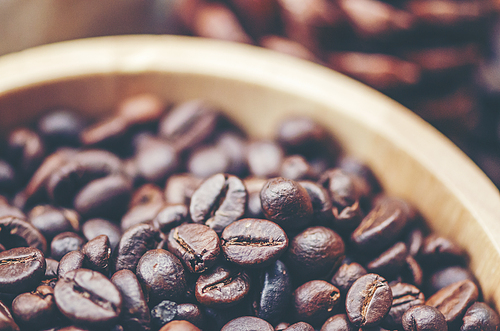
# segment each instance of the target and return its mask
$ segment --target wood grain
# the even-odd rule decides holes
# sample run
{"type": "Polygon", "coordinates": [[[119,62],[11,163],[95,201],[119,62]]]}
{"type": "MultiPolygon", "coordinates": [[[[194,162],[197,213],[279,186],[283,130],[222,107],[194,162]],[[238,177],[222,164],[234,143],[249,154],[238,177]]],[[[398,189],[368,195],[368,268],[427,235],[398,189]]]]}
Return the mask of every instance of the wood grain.
{"type": "Polygon", "coordinates": [[[471,268],[481,284],[486,301],[500,307],[500,196],[498,191],[477,166],[447,139],[418,117],[400,105],[379,93],[342,75],[317,65],[254,47],[185,37],[151,36],[130,36],[126,37],[108,37],[68,42],[41,47],[0,58],[0,132],[6,133],[13,126],[29,122],[44,110],[58,106],[74,107],[90,117],[105,116],[117,101],[126,96],[145,91],[156,93],[169,102],[173,102],[202,97],[219,106],[254,136],[271,136],[277,122],[290,114],[307,114],[329,127],[347,151],[368,163],[379,177],[385,189],[391,194],[406,198],[416,206],[427,220],[430,227],[439,233],[454,239],[469,252],[471,268]]]}

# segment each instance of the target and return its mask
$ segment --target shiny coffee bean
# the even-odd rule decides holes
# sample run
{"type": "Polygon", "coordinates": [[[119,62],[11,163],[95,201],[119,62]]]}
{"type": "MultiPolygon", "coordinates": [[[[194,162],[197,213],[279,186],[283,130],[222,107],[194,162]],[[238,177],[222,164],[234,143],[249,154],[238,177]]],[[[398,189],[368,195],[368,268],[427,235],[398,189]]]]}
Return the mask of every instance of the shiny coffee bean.
{"type": "Polygon", "coordinates": [[[198,223],[203,223],[210,227],[218,233],[222,232],[224,228],[244,215],[246,209],[248,196],[246,189],[242,181],[238,178],[232,175],[216,174],[203,182],[193,194],[190,205],[190,212],[193,222],[198,223]]]}
{"type": "Polygon", "coordinates": [[[106,235],[110,242],[110,247],[114,250],[118,244],[120,240],[121,236],[121,232],[119,227],[115,224],[106,220],[97,218],[95,219],[91,219],[85,222],[82,227],[82,232],[86,239],[89,241],[101,235],[106,235]]]}
{"type": "Polygon", "coordinates": [[[216,232],[206,225],[198,224],[192,224],[186,223],[171,230],[168,236],[168,250],[181,260],[189,271],[193,273],[202,273],[215,264],[221,250],[221,246],[219,238],[216,232]]]}
{"type": "Polygon", "coordinates": [[[168,233],[172,229],[180,225],[189,221],[190,219],[189,213],[189,209],[186,205],[182,204],[174,204],[170,205],[164,205],[159,211],[153,220],[153,224],[154,228],[164,233],[168,233]]]}
{"type": "Polygon", "coordinates": [[[464,268],[460,266],[452,266],[441,269],[434,272],[428,279],[426,288],[429,294],[433,294],[442,289],[454,283],[468,279],[478,285],[478,283],[475,277],[470,270],[464,268]]]}
{"type": "Polygon", "coordinates": [[[402,317],[402,321],[403,327],[405,331],[447,331],[448,327],[445,319],[442,313],[437,309],[433,307],[425,305],[421,305],[419,306],[415,306],[406,311],[402,317]]]}
{"type": "Polygon", "coordinates": [[[141,257],[148,251],[156,246],[158,239],[158,233],[150,224],[139,224],[132,227],[123,234],[115,251],[114,262],[114,268],[116,272],[123,269],[127,269],[135,272],[136,267],[141,257]]]}
{"type": "Polygon", "coordinates": [[[122,298],[120,293],[116,287],[104,276],[98,272],[85,269],[79,269],[67,273],[57,281],[54,291],[54,295],[57,306],[61,312],[68,318],[74,322],[84,325],[96,325],[109,324],[117,320],[122,310],[122,298]]]}
{"type": "Polygon", "coordinates": [[[20,329],[19,327],[14,320],[10,311],[8,307],[1,301],[0,302],[0,328],[1,330],[10,331],[19,331],[20,329]]]}
{"type": "Polygon", "coordinates": [[[12,311],[16,321],[25,328],[39,329],[54,324],[54,320],[58,313],[57,307],[54,300],[54,291],[52,287],[43,285],[37,287],[35,291],[21,294],[15,298],[12,304],[12,311]]]}
{"type": "Polygon", "coordinates": [[[194,176],[190,174],[173,174],[167,181],[165,188],[165,201],[169,204],[182,204],[189,205],[192,196],[195,191],[198,187],[203,181],[203,180],[194,176]]]}
{"type": "Polygon", "coordinates": [[[85,240],[77,234],[73,232],[63,232],[54,237],[51,243],[51,255],[50,257],[56,260],[59,260],[65,255],[69,252],[81,249],[85,243],[85,240]]]}
{"type": "Polygon", "coordinates": [[[184,297],[187,286],[184,268],[180,260],[171,253],[162,249],[155,249],[147,251],[142,257],[137,265],[136,275],[140,282],[147,288],[150,304],[155,304],[163,300],[177,300],[184,297]]]}
{"type": "Polygon", "coordinates": [[[189,172],[196,177],[203,178],[207,178],[216,174],[229,172],[229,169],[231,160],[226,152],[217,146],[209,146],[205,147],[201,147],[194,150],[191,154],[187,162],[187,168],[189,172]]]}
{"type": "Polygon", "coordinates": [[[333,221],[332,204],[328,193],[325,188],[318,184],[314,182],[310,181],[299,181],[298,183],[304,188],[305,188],[311,200],[312,205],[313,209],[313,220],[318,224],[326,226],[331,226],[333,221]]]}
{"type": "Polygon", "coordinates": [[[346,314],[337,314],[327,319],[325,323],[321,327],[320,331],[355,331],[359,330],[349,321],[349,319],[346,314]]]}
{"type": "Polygon", "coordinates": [[[225,308],[233,306],[237,304],[249,294],[250,286],[250,277],[246,272],[238,268],[231,266],[223,266],[219,265],[204,273],[199,277],[196,283],[195,292],[196,298],[198,302],[208,307],[215,308],[225,308]]]}
{"type": "Polygon", "coordinates": [[[486,304],[482,302],[476,302],[469,308],[463,318],[463,323],[460,330],[463,331],[471,331],[475,330],[492,331],[500,329],[500,318],[498,314],[491,307],[486,304]]]}
{"type": "Polygon", "coordinates": [[[200,329],[188,321],[181,320],[179,321],[174,321],[170,322],[162,327],[159,331],[201,331],[200,329]]]}
{"type": "Polygon", "coordinates": [[[332,315],[336,309],[340,306],[341,300],[340,292],[334,285],[322,280],[312,280],[298,287],[293,294],[293,309],[295,314],[294,317],[297,320],[306,322],[315,325],[322,325],[328,317],[332,315]]]}
{"type": "Polygon", "coordinates": [[[294,237],[291,241],[285,259],[286,263],[293,275],[299,279],[308,280],[316,279],[325,277],[334,272],[340,265],[344,257],[345,251],[345,246],[342,239],[337,233],[330,229],[325,227],[318,226],[308,228],[294,237]]]}
{"type": "Polygon", "coordinates": [[[109,271],[110,260],[111,254],[111,249],[109,239],[106,235],[101,235],[89,241],[83,246],[81,250],[85,257],[83,267],[89,269],[103,273],[105,275],[107,275],[109,271]]]}
{"type": "Polygon", "coordinates": [[[44,253],[47,251],[47,245],[46,240],[42,234],[32,225],[24,220],[15,216],[5,216],[0,218],[0,241],[6,249],[18,247],[27,246],[38,249],[44,253]]]}
{"type": "Polygon", "coordinates": [[[39,119],[37,123],[37,128],[38,132],[47,146],[52,149],[65,145],[70,146],[78,146],[79,142],[79,136],[85,125],[84,121],[75,111],[66,109],[57,109],[51,111],[39,119]]]}
{"type": "Polygon", "coordinates": [[[174,320],[177,314],[177,303],[169,300],[165,300],[154,306],[151,310],[151,324],[152,328],[157,330],[168,323],[174,320]]]}
{"type": "Polygon", "coordinates": [[[16,188],[16,175],[14,170],[11,165],[3,160],[0,160],[0,193],[3,194],[9,195],[13,193],[16,188]]]}
{"type": "Polygon", "coordinates": [[[0,253],[0,292],[7,293],[16,294],[32,290],[43,278],[45,274],[46,264],[43,254],[40,250],[30,247],[17,247],[0,253]]]}
{"type": "Polygon", "coordinates": [[[417,257],[420,262],[427,267],[431,267],[436,266],[443,267],[443,265],[464,264],[465,260],[465,253],[463,249],[449,239],[435,234],[432,234],[426,237],[417,257]]]}
{"type": "Polygon", "coordinates": [[[260,219],[265,218],[262,208],[261,204],[260,193],[267,180],[259,178],[253,177],[249,177],[244,179],[244,185],[246,186],[248,194],[248,204],[246,213],[246,217],[251,218],[258,218],[260,219]]]}
{"type": "Polygon", "coordinates": [[[376,273],[386,278],[391,278],[399,272],[406,262],[407,252],[406,245],[402,242],[398,242],[382,253],[376,258],[369,262],[366,266],[367,270],[372,273],[376,273]]]}
{"type": "Polygon", "coordinates": [[[344,298],[355,281],[362,276],[366,275],[367,273],[366,269],[358,263],[354,262],[350,263],[345,263],[341,265],[337,271],[333,276],[330,282],[337,287],[344,298]]]}
{"type": "Polygon", "coordinates": [[[36,169],[42,162],[45,155],[45,146],[39,135],[30,129],[20,128],[11,132],[8,138],[7,145],[7,152],[10,162],[17,171],[19,175],[27,179],[34,173],[36,169]]]}
{"type": "Polygon", "coordinates": [[[378,325],[389,312],[392,305],[393,297],[391,289],[386,280],[378,275],[374,274],[368,274],[359,278],[351,287],[346,298],[346,311],[350,321],[358,327],[368,327],[378,325]]]}
{"type": "Polygon", "coordinates": [[[29,222],[41,232],[47,240],[50,240],[60,233],[71,231],[76,232],[80,231],[80,219],[78,214],[72,210],[60,208],[56,208],[50,205],[39,205],[31,210],[28,215],[29,222]]]}
{"type": "Polygon", "coordinates": [[[61,258],[60,263],[59,261],[58,269],[57,273],[59,278],[65,277],[66,274],[72,271],[82,268],[84,262],[85,256],[81,251],[71,251],[61,258]]]}
{"type": "Polygon", "coordinates": [[[247,160],[250,173],[252,175],[259,178],[271,178],[279,175],[284,156],[284,152],[278,144],[270,141],[255,141],[253,142],[249,142],[247,146],[247,160]]]}
{"type": "Polygon", "coordinates": [[[322,186],[327,189],[330,195],[333,207],[337,208],[339,214],[345,208],[351,206],[360,199],[361,195],[357,185],[356,178],[339,168],[335,168],[329,170],[322,175],[318,182],[322,186]]]}
{"type": "Polygon", "coordinates": [[[142,288],[135,274],[132,271],[124,269],[117,272],[112,276],[110,280],[114,284],[121,294],[123,303],[122,309],[122,313],[120,317],[120,322],[123,326],[124,330],[129,330],[146,331],[150,330],[150,312],[146,302],[142,288]]]}
{"type": "Polygon", "coordinates": [[[225,228],[221,236],[222,249],[227,260],[247,268],[256,268],[269,265],[277,260],[286,250],[288,246],[288,239],[285,232],[275,223],[267,220],[251,219],[247,218],[232,223],[225,228]]]}
{"type": "Polygon", "coordinates": [[[256,317],[250,316],[244,316],[235,319],[226,324],[220,331],[250,331],[254,330],[265,331],[274,331],[272,325],[265,321],[256,317]]]}
{"type": "Polygon", "coordinates": [[[55,260],[50,258],[46,258],[46,267],[44,279],[50,279],[57,278],[58,276],[58,272],[59,262],[55,260]]]}
{"type": "Polygon", "coordinates": [[[178,169],[180,160],[174,147],[170,144],[162,139],[151,136],[146,134],[137,139],[135,157],[134,159],[139,176],[145,181],[154,183],[163,184],[166,178],[172,174],[178,169]]]}
{"type": "Polygon", "coordinates": [[[311,200],[307,191],[301,185],[294,181],[279,177],[270,180],[265,184],[261,191],[260,195],[263,213],[267,219],[276,223],[286,230],[299,230],[308,226],[311,222],[313,218],[313,209],[311,200]]]}
{"type": "Polygon", "coordinates": [[[391,290],[393,295],[393,299],[392,306],[388,315],[384,319],[381,324],[384,327],[388,329],[400,329],[402,326],[402,318],[404,313],[413,306],[422,305],[425,303],[425,298],[422,292],[416,287],[410,284],[401,283],[397,283],[391,286],[391,290]]]}
{"type": "Polygon", "coordinates": [[[310,324],[303,322],[297,322],[282,330],[285,331],[314,331],[314,329],[310,324]]]}

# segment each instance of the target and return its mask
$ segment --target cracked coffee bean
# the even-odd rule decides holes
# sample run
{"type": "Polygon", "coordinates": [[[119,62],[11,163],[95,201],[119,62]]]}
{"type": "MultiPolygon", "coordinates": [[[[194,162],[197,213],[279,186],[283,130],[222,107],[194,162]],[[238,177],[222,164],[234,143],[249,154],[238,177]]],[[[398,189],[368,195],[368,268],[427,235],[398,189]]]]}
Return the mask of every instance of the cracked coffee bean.
{"type": "Polygon", "coordinates": [[[42,280],[45,274],[46,264],[43,254],[40,250],[30,247],[17,247],[0,253],[0,293],[6,293],[17,294],[34,289],[38,283],[42,280]]]}

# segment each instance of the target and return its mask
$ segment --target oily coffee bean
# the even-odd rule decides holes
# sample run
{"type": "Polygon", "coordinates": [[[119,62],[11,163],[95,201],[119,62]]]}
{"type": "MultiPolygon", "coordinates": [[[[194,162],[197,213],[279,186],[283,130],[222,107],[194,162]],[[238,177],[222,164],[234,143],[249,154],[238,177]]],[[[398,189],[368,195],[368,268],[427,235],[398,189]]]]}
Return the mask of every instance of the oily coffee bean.
{"type": "Polygon", "coordinates": [[[172,321],[176,317],[177,311],[177,303],[169,300],[165,300],[154,306],[151,310],[151,326],[155,329],[159,329],[163,326],[172,321]]]}
{"type": "Polygon", "coordinates": [[[54,295],[57,306],[61,312],[68,318],[74,322],[84,325],[95,325],[98,323],[111,323],[117,320],[122,310],[122,298],[120,293],[116,287],[104,276],[98,272],[86,269],[78,269],[67,273],[59,279],[54,289],[54,295]]]}
{"type": "Polygon", "coordinates": [[[63,256],[60,261],[58,267],[57,273],[59,278],[65,277],[68,272],[76,270],[82,268],[85,259],[85,255],[81,251],[77,250],[78,251],[72,251],[63,256]]]}
{"type": "Polygon", "coordinates": [[[106,275],[108,274],[111,254],[111,249],[109,240],[106,235],[101,235],[89,241],[83,246],[81,250],[85,257],[83,265],[85,268],[100,272],[106,275]]]}
{"type": "Polygon", "coordinates": [[[166,178],[172,174],[178,169],[180,160],[174,147],[170,144],[162,139],[145,134],[146,135],[141,135],[136,144],[136,153],[134,159],[137,170],[139,175],[144,181],[163,184],[166,178]]]}
{"type": "Polygon", "coordinates": [[[170,204],[182,204],[189,205],[192,196],[195,191],[198,187],[203,181],[203,179],[198,178],[190,174],[176,174],[169,177],[165,186],[165,201],[170,204]]]}
{"type": "Polygon", "coordinates": [[[77,234],[73,232],[63,232],[54,237],[51,243],[51,258],[56,259],[54,260],[59,260],[65,255],[69,252],[81,249],[86,241],[77,234]]]}
{"type": "Polygon", "coordinates": [[[80,231],[80,219],[78,214],[72,210],[60,208],[56,208],[50,205],[40,205],[33,208],[29,213],[28,218],[30,223],[40,231],[47,240],[50,240],[60,233],[71,231],[76,232],[80,231]]]}
{"type": "Polygon", "coordinates": [[[203,178],[207,178],[219,173],[228,173],[231,161],[227,153],[217,146],[207,146],[198,148],[192,152],[187,163],[187,168],[190,173],[196,177],[203,178]]]}
{"type": "Polygon", "coordinates": [[[256,317],[250,316],[244,316],[235,319],[226,324],[220,331],[250,331],[254,330],[265,331],[274,331],[272,325],[265,321],[256,317]]]}
{"type": "Polygon", "coordinates": [[[171,230],[168,236],[168,250],[181,260],[189,271],[193,273],[201,273],[214,265],[220,253],[221,247],[219,238],[216,232],[206,225],[198,224],[192,224],[186,223],[171,230]]]}
{"type": "Polygon", "coordinates": [[[153,224],[154,228],[164,233],[168,233],[171,229],[189,221],[190,219],[188,206],[181,204],[174,204],[168,205],[162,207],[157,214],[153,220],[153,224]]]}
{"type": "Polygon", "coordinates": [[[454,283],[467,279],[477,284],[478,283],[471,271],[460,266],[452,266],[441,269],[434,272],[428,279],[426,288],[429,294],[433,294],[442,289],[454,283]]]}
{"type": "Polygon", "coordinates": [[[393,297],[392,307],[391,308],[388,315],[384,319],[381,324],[384,327],[388,329],[400,329],[402,325],[402,317],[405,312],[413,306],[422,305],[425,303],[425,298],[422,292],[416,287],[410,284],[400,283],[395,283],[397,284],[391,285],[391,289],[393,297]]]}
{"type": "Polygon", "coordinates": [[[34,289],[38,283],[42,280],[45,274],[46,264],[43,254],[40,250],[30,247],[17,247],[0,253],[0,292],[16,294],[34,289]]]}
{"type": "Polygon", "coordinates": [[[44,253],[47,251],[47,245],[46,240],[42,234],[32,225],[24,220],[15,216],[5,216],[0,218],[0,241],[4,247],[8,249],[23,246],[29,246],[38,249],[44,253]]]}
{"type": "Polygon", "coordinates": [[[72,146],[79,146],[79,136],[85,125],[84,121],[75,111],[67,109],[57,109],[50,112],[39,119],[37,123],[37,130],[48,148],[54,149],[63,145],[72,146]]]}
{"type": "Polygon", "coordinates": [[[304,188],[305,188],[311,200],[312,205],[313,209],[313,217],[314,221],[321,225],[328,226],[332,224],[333,219],[332,206],[330,198],[328,193],[325,188],[314,182],[310,181],[299,181],[298,183],[304,188]]]}
{"type": "Polygon", "coordinates": [[[314,331],[314,329],[310,324],[303,322],[297,322],[282,330],[287,331],[314,331]]]}
{"type": "Polygon", "coordinates": [[[227,260],[244,267],[255,268],[265,266],[270,264],[277,260],[286,250],[288,246],[288,239],[285,232],[276,223],[265,220],[247,218],[232,223],[225,228],[221,236],[222,249],[227,260]]]}
{"type": "Polygon", "coordinates": [[[313,218],[313,209],[311,200],[307,191],[297,182],[283,178],[279,177],[268,180],[262,189],[260,195],[263,213],[267,219],[276,223],[286,230],[299,230],[308,226],[311,222],[313,218]]]}
{"type": "Polygon", "coordinates": [[[295,315],[294,316],[295,319],[316,325],[322,325],[326,320],[340,305],[341,299],[340,291],[334,286],[326,281],[318,280],[312,280],[298,287],[293,294],[293,307],[295,315]]]}
{"type": "Polygon", "coordinates": [[[224,266],[220,265],[214,267],[210,270],[200,276],[196,282],[195,293],[197,301],[205,306],[213,308],[224,308],[236,305],[248,295],[250,288],[250,277],[245,271],[232,266],[224,266]]]}
{"type": "Polygon", "coordinates": [[[246,209],[248,196],[246,189],[242,181],[238,178],[232,175],[216,174],[203,182],[193,194],[190,205],[190,212],[193,222],[198,223],[204,223],[218,233],[222,232],[224,228],[244,215],[246,209]]]}
{"type": "Polygon", "coordinates": [[[399,272],[406,262],[407,252],[406,245],[402,242],[398,242],[382,253],[376,258],[369,262],[366,266],[367,270],[372,273],[376,273],[382,276],[387,278],[391,278],[399,272]]]}
{"type": "Polygon", "coordinates": [[[15,322],[9,309],[1,300],[0,303],[0,328],[1,330],[10,331],[20,331],[19,327],[15,322]]]}
{"type": "Polygon", "coordinates": [[[350,321],[358,327],[369,327],[378,325],[389,312],[391,308],[393,300],[392,290],[385,279],[376,274],[368,274],[359,278],[351,287],[346,298],[346,311],[350,321]]]}
{"type": "Polygon", "coordinates": [[[162,327],[159,331],[201,331],[200,329],[188,321],[181,320],[179,321],[174,321],[170,322],[162,327]]]}
{"type": "Polygon", "coordinates": [[[319,184],[323,186],[329,192],[333,206],[338,210],[338,215],[345,208],[351,206],[361,198],[361,194],[355,177],[339,168],[331,169],[324,173],[319,180],[319,184]]]}
{"type": "Polygon", "coordinates": [[[358,330],[349,320],[349,319],[346,314],[337,314],[327,319],[325,323],[321,327],[320,331],[354,331],[358,330]]]}
{"type": "Polygon", "coordinates": [[[124,269],[128,269],[132,271],[135,271],[137,265],[142,255],[156,246],[158,239],[158,234],[150,224],[139,224],[132,227],[123,234],[115,251],[114,264],[115,272],[124,269]]]}
{"type": "Polygon", "coordinates": [[[358,263],[354,262],[350,263],[345,263],[341,265],[337,271],[333,276],[330,282],[337,287],[344,298],[348,292],[350,288],[355,281],[362,276],[366,275],[367,273],[366,269],[358,263]]]}
{"type": "Polygon", "coordinates": [[[54,291],[52,287],[43,285],[37,287],[35,291],[21,294],[15,298],[12,304],[12,312],[17,322],[24,327],[29,328],[29,327],[38,329],[42,327],[47,327],[53,323],[58,311],[54,299],[54,291]]]}
{"type": "Polygon", "coordinates": [[[268,178],[275,177],[279,175],[284,156],[284,152],[278,144],[270,141],[255,141],[249,143],[247,147],[247,160],[250,174],[258,178],[268,178]]]}
{"type": "Polygon", "coordinates": [[[58,276],[58,274],[59,262],[55,260],[50,258],[46,258],[46,267],[44,279],[50,279],[57,278],[58,276]]]}
{"type": "Polygon", "coordinates": [[[498,330],[500,326],[500,318],[498,314],[491,308],[487,304],[480,302],[476,302],[469,308],[463,318],[463,323],[460,330],[465,331],[481,330],[488,331],[498,330]]]}
{"type": "Polygon", "coordinates": [[[437,309],[431,306],[423,305],[418,305],[420,306],[415,306],[407,310],[404,314],[402,320],[403,327],[405,331],[447,331],[448,327],[445,319],[442,313],[437,309]]]}
{"type": "Polygon", "coordinates": [[[85,222],[82,227],[82,232],[86,239],[89,241],[101,235],[106,235],[110,242],[110,247],[114,250],[117,246],[120,240],[121,236],[121,232],[119,227],[115,224],[103,219],[95,218],[97,219],[91,219],[85,222]]]}

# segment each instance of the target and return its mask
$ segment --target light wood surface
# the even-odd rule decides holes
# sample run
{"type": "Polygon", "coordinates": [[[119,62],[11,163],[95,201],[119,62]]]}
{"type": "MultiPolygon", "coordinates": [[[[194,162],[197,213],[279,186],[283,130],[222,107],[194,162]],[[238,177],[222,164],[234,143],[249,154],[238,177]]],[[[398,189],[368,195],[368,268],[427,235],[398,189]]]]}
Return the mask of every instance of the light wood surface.
{"type": "Polygon", "coordinates": [[[344,76],[317,65],[259,48],[216,41],[182,37],[156,36],[131,36],[127,37],[109,37],[75,41],[40,47],[0,58],[0,132],[6,133],[11,128],[34,119],[43,110],[58,106],[74,107],[91,117],[105,116],[117,101],[126,96],[145,91],[156,93],[169,102],[176,102],[193,98],[204,98],[221,107],[254,136],[271,136],[277,122],[289,114],[307,114],[330,128],[347,152],[362,159],[372,167],[388,193],[408,199],[420,210],[431,228],[441,234],[454,239],[470,253],[470,266],[482,286],[486,301],[500,308],[500,196],[498,191],[480,170],[455,146],[425,122],[400,105],[379,93],[344,76]]]}

